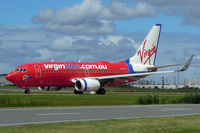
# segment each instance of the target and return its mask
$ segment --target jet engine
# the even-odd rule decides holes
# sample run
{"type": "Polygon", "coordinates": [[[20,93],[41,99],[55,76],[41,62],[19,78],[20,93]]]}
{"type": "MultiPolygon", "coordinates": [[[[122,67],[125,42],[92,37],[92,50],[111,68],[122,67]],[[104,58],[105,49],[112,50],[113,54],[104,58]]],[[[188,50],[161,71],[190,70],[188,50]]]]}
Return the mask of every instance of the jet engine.
{"type": "Polygon", "coordinates": [[[83,78],[82,79],[78,79],[75,83],[75,90],[80,92],[87,91],[95,91],[99,90],[101,86],[99,81],[95,79],[83,78]]]}

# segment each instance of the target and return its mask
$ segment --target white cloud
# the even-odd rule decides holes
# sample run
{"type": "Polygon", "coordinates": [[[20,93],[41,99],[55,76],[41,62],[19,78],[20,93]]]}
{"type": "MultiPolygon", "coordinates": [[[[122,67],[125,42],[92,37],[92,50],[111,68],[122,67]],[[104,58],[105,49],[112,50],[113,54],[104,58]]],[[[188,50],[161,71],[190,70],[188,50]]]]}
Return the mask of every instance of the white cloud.
{"type": "Polygon", "coordinates": [[[116,44],[125,37],[121,36],[116,36],[110,35],[106,38],[109,40],[113,43],[116,44]]]}
{"type": "Polygon", "coordinates": [[[44,9],[40,9],[37,15],[32,18],[33,22],[42,24],[44,29],[47,30],[65,33],[72,34],[104,34],[111,33],[113,32],[115,27],[113,22],[114,20],[127,19],[138,17],[155,16],[156,14],[155,10],[149,5],[145,3],[139,2],[134,6],[132,7],[128,7],[128,5],[124,2],[116,1],[112,1],[110,5],[106,6],[104,5],[103,0],[83,0],[83,2],[75,5],[71,7],[64,7],[63,9],[59,10],[55,10],[51,8],[44,9]]]}
{"type": "Polygon", "coordinates": [[[38,52],[40,55],[41,56],[33,58],[33,60],[38,61],[38,60],[43,61],[50,61],[50,59],[53,59],[52,55],[52,51],[51,53],[48,49],[39,49],[38,52]]]}
{"type": "Polygon", "coordinates": [[[198,55],[193,58],[196,59],[200,60],[200,55],[198,55]]]}
{"type": "Polygon", "coordinates": [[[99,43],[100,45],[104,45],[109,46],[107,45],[116,44],[114,45],[118,44],[119,41],[124,39],[124,37],[123,36],[109,35],[108,35],[106,39],[102,37],[99,38],[99,43]]]}
{"type": "Polygon", "coordinates": [[[74,39],[70,36],[64,36],[64,37],[56,39],[53,43],[52,46],[53,49],[60,50],[67,50],[67,49],[72,47],[73,43],[75,40],[76,39],[74,39]]]}
{"type": "MultiPolygon", "coordinates": [[[[165,14],[165,15],[174,16],[182,16],[184,20],[183,19],[183,24],[190,24],[198,26],[200,26],[200,13],[199,15],[200,10],[199,5],[200,5],[200,1],[198,0],[177,0],[173,1],[167,0],[142,0],[146,3],[153,6],[155,10],[156,8],[158,12],[161,12],[165,14]]],[[[137,0],[138,2],[141,0],[137,0]]]]}
{"type": "Polygon", "coordinates": [[[87,36],[78,36],[79,39],[82,39],[88,41],[92,40],[92,38],[87,36]]]}

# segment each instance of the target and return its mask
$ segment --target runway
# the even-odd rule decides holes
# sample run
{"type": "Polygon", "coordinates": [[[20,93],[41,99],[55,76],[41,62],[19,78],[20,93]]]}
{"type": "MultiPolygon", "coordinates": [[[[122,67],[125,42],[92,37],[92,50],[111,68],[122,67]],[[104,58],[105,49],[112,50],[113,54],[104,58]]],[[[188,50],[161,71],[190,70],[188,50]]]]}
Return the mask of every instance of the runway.
{"type": "Polygon", "coordinates": [[[98,120],[117,119],[122,119],[139,118],[156,117],[179,116],[200,114],[200,105],[196,104],[182,104],[180,105],[147,105],[125,106],[109,106],[75,107],[64,107],[42,108],[32,108],[4,109],[0,109],[0,126],[12,126],[16,125],[37,124],[50,123],[59,122],[63,122],[86,121],[98,120]]]}

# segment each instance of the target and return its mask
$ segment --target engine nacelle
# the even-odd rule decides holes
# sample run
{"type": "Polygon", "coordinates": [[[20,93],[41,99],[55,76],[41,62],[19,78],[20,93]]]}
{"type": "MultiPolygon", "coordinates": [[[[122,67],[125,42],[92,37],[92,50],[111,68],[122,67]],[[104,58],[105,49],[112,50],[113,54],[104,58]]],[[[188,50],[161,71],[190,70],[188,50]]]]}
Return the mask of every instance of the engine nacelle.
{"type": "Polygon", "coordinates": [[[75,89],[78,91],[83,91],[81,92],[86,91],[95,91],[99,90],[101,86],[99,81],[95,79],[83,78],[82,79],[78,79],[75,83],[75,89]]]}

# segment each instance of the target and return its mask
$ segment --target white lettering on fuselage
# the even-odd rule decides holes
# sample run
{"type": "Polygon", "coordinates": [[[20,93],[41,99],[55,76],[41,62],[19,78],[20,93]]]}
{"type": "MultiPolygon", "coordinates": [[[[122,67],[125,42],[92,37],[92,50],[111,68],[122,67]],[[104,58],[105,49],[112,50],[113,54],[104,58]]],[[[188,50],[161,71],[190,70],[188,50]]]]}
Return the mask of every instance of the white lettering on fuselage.
{"type": "Polygon", "coordinates": [[[81,66],[78,64],[44,64],[45,69],[52,69],[56,70],[63,69],[107,69],[107,65],[94,65],[82,64],[81,66]]]}
{"type": "Polygon", "coordinates": [[[107,69],[107,65],[83,65],[82,64],[81,69],[107,69]]]}
{"type": "Polygon", "coordinates": [[[63,64],[44,64],[44,65],[46,69],[50,69],[54,68],[54,70],[63,69],[65,69],[65,65],[63,64]]]}

